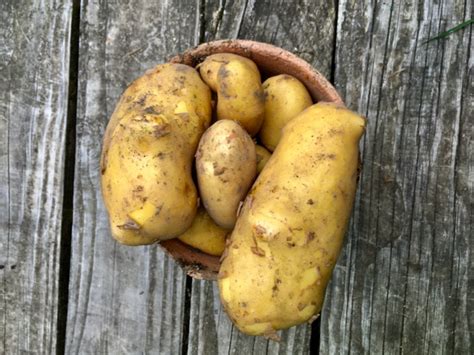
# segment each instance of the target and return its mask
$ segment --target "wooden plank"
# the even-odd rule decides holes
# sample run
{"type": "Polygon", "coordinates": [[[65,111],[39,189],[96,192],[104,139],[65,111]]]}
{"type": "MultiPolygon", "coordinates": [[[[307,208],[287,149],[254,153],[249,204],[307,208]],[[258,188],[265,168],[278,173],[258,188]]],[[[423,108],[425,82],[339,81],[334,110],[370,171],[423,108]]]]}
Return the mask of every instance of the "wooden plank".
{"type": "Polygon", "coordinates": [[[358,196],[347,242],[334,273],[322,315],[321,328],[321,352],[325,354],[361,353],[412,354],[465,354],[474,352],[472,337],[474,317],[472,290],[473,245],[472,236],[474,193],[473,183],[474,147],[472,143],[474,110],[472,28],[453,34],[444,40],[423,44],[427,39],[473,17],[473,2],[459,0],[443,0],[435,2],[425,0],[377,1],[364,2],[339,0],[335,83],[348,106],[368,116],[368,127],[363,143],[363,166],[358,196]]]}
{"type": "MultiPolygon", "coordinates": [[[[203,41],[228,38],[245,38],[274,44],[298,54],[312,64],[325,75],[329,76],[331,69],[335,10],[332,2],[320,2],[316,4],[311,2],[261,1],[225,1],[215,2],[205,1],[203,10],[205,27],[203,33],[203,41]]],[[[247,336],[241,333],[234,327],[225,313],[220,303],[216,284],[208,281],[193,280],[189,331],[188,354],[304,354],[309,352],[311,329],[310,325],[304,325],[281,332],[281,342],[269,341],[263,338],[247,336]]]]}
{"type": "Polygon", "coordinates": [[[281,338],[280,342],[269,341],[261,337],[257,337],[247,336],[241,333],[234,327],[220,304],[217,284],[214,282],[193,280],[192,291],[189,335],[188,350],[188,354],[293,354],[305,354],[309,352],[309,344],[311,333],[311,326],[300,326],[280,333],[281,338]]]}
{"type": "Polygon", "coordinates": [[[182,270],[156,246],[142,247],[128,247],[117,244],[110,236],[107,218],[100,194],[99,183],[99,158],[102,136],[107,122],[121,93],[130,82],[150,68],[179,52],[197,43],[199,28],[198,6],[197,1],[153,2],[142,1],[83,1],[81,7],[81,34],[79,68],[79,81],[74,212],[66,348],[66,353],[72,354],[85,353],[180,353],[183,340],[185,284],[186,277],[182,270]]]}
{"type": "Polygon", "coordinates": [[[0,354],[33,353],[55,353],[58,301],[59,255],[63,190],[66,121],[69,69],[69,43],[71,20],[71,1],[60,3],[46,0],[41,2],[33,1],[0,1],[0,328],[0,354]]]}

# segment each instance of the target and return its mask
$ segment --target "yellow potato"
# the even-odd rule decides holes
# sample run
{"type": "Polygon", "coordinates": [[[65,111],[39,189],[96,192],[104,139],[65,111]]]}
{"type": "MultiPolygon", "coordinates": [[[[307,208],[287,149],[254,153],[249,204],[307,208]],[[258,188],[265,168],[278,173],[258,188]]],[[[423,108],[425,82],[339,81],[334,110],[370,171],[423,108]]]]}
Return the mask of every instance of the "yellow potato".
{"type": "Polygon", "coordinates": [[[177,64],[164,64],[156,67],[132,83],[123,94],[109,122],[104,138],[101,161],[102,177],[101,181],[103,198],[108,211],[112,234],[119,242],[130,245],[148,244],[180,235],[191,225],[197,210],[197,192],[191,176],[191,170],[194,153],[202,133],[208,127],[211,117],[211,97],[209,88],[202,82],[196,70],[185,65],[177,64]]]}
{"type": "Polygon", "coordinates": [[[212,55],[206,58],[204,62],[199,66],[201,76],[206,83],[213,91],[217,92],[217,120],[225,119],[238,121],[247,131],[252,136],[256,134],[260,128],[264,118],[264,96],[261,81],[260,74],[257,67],[254,62],[247,58],[232,54],[226,53],[212,55]]]}
{"type": "Polygon", "coordinates": [[[269,78],[263,83],[263,87],[265,95],[265,117],[259,135],[261,141],[266,148],[273,152],[279,141],[281,136],[281,130],[289,121],[305,109],[312,105],[312,100],[310,95],[304,85],[297,79],[289,75],[284,74],[269,78]]]}
{"type": "Polygon", "coordinates": [[[285,126],[281,140],[276,149],[247,196],[223,257],[218,280],[221,299],[228,314],[240,330],[251,335],[274,335],[275,331],[313,320],[320,311],[322,305],[326,287],[339,254],[354,200],[358,171],[358,142],[365,130],[365,119],[345,108],[327,103],[318,103],[303,112],[285,126]]]}
{"type": "Polygon", "coordinates": [[[219,226],[215,223],[202,206],[198,211],[198,212],[190,228],[178,238],[183,242],[210,255],[219,256],[223,253],[225,246],[226,238],[230,231],[219,226]]]}
{"type": "Polygon", "coordinates": [[[257,168],[257,175],[261,172],[271,156],[271,153],[265,148],[259,145],[254,146],[256,150],[257,168]]]}
{"type": "Polygon", "coordinates": [[[230,229],[234,226],[239,205],[244,198],[256,175],[256,159],[255,146],[252,140],[245,130],[235,121],[222,120],[213,124],[202,136],[196,156],[196,166],[199,189],[202,202],[209,214],[217,224],[224,228],[230,229]]]}

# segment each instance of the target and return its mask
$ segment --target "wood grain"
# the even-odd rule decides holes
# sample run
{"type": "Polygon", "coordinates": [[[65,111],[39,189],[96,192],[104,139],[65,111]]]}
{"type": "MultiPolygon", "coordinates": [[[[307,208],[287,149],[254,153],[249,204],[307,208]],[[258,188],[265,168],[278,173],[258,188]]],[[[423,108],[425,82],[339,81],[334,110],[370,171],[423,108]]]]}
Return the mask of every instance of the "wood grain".
{"type": "MultiPolygon", "coordinates": [[[[310,326],[301,326],[281,333],[281,343],[243,335],[235,329],[221,308],[215,283],[192,280],[189,308],[185,303],[186,278],[181,269],[155,246],[130,248],[117,245],[109,235],[107,217],[99,192],[99,154],[106,123],[123,89],[146,69],[199,42],[224,38],[246,38],[272,43],[300,55],[327,76],[333,75],[337,86],[347,105],[368,117],[367,133],[362,143],[364,164],[355,208],[345,248],[336,267],[327,295],[321,322],[321,353],[474,354],[473,237],[474,185],[474,66],[472,26],[441,40],[423,44],[430,37],[474,17],[473,3],[465,0],[340,1],[334,2],[247,0],[106,1],[84,0],[81,4],[81,20],[74,204],[65,353],[78,353],[300,354],[309,352],[310,326]],[[337,47],[333,44],[335,21],[337,21],[337,47]]],[[[57,331],[61,233],[71,28],[72,1],[6,1],[0,4],[0,353],[56,353],[59,342],[57,331]]]]}
{"type": "Polygon", "coordinates": [[[143,1],[83,1],[81,8],[81,34],[79,68],[79,85],[77,123],[77,139],[74,208],[66,348],[67,354],[92,353],[180,353],[183,342],[185,287],[186,278],[182,270],[156,246],[140,247],[127,247],[114,242],[109,233],[108,221],[99,190],[99,158],[102,136],[107,122],[121,93],[130,82],[148,69],[196,43],[199,22],[197,1],[150,2],[143,1]]]}
{"type": "MultiPolygon", "coordinates": [[[[335,9],[331,2],[321,2],[317,5],[308,1],[296,2],[276,1],[226,1],[214,2],[206,1],[203,8],[204,22],[203,40],[208,41],[217,39],[234,38],[250,39],[270,43],[289,50],[305,59],[328,78],[331,70],[335,9]]],[[[193,280],[190,316],[188,354],[307,354],[310,349],[311,326],[304,325],[280,332],[281,342],[269,341],[263,338],[247,336],[239,332],[232,324],[221,306],[216,284],[209,281],[193,280]]]]}
{"type": "Polygon", "coordinates": [[[474,317],[472,290],[473,250],[472,235],[474,195],[473,183],[474,153],[473,139],[474,96],[473,84],[472,27],[451,35],[447,39],[423,44],[426,40],[441,32],[473,17],[473,2],[460,0],[435,2],[420,0],[358,2],[339,0],[335,83],[348,106],[367,116],[369,125],[363,143],[363,168],[355,210],[345,248],[336,268],[327,295],[321,323],[321,354],[363,353],[410,354],[465,354],[474,352],[472,337],[474,317]]]}
{"type": "Polygon", "coordinates": [[[53,1],[23,1],[1,1],[0,6],[0,233],[0,353],[54,353],[56,348],[56,334],[60,232],[61,226],[63,176],[68,86],[69,34],[71,15],[71,2],[60,5],[53,1]]]}

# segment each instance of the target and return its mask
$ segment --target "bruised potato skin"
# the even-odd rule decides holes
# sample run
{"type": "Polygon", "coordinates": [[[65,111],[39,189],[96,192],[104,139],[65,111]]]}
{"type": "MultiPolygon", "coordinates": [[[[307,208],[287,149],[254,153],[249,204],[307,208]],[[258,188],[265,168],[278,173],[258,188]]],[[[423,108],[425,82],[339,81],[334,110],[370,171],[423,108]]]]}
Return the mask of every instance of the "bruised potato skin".
{"type": "Polygon", "coordinates": [[[215,223],[203,207],[200,207],[190,228],[180,236],[177,238],[187,244],[208,254],[216,256],[221,256],[225,248],[226,238],[230,231],[219,226],[215,223]]]}
{"type": "Polygon", "coordinates": [[[211,118],[211,100],[210,91],[193,68],[179,64],[164,64],[156,67],[132,83],[123,94],[108,124],[104,138],[101,160],[102,177],[101,182],[103,198],[108,211],[112,234],[119,242],[129,245],[149,244],[159,240],[165,240],[181,235],[191,224],[197,211],[197,191],[191,176],[191,171],[193,156],[201,135],[208,126],[211,118]]]}
{"type": "Polygon", "coordinates": [[[281,131],[287,123],[305,109],[313,104],[311,97],[304,85],[297,79],[290,75],[282,74],[268,79],[263,83],[263,87],[265,96],[265,117],[259,135],[261,141],[266,148],[272,152],[274,151],[281,137],[281,131]]]}
{"type": "Polygon", "coordinates": [[[208,86],[217,93],[217,120],[225,119],[238,121],[245,128],[250,135],[254,136],[259,130],[264,118],[264,96],[260,74],[257,67],[254,62],[247,58],[232,54],[226,53],[212,55],[206,58],[199,68],[201,76],[208,86]]]}
{"type": "Polygon", "coordinates": [[[271,156],[271,153],[265,148],[257,144],[255,147],[256,151],[257,163],[257,174],[260,174],[266,164],[271,156]]]}
{"type": "Polygon", "coordinates": [[[256,175],[257,163],[254,143],[245,130],[235,121],[222,120],[213,124],[202,136],[196,155],[196,164],[197,176],[201,200],[207,211],[216,223],[224,228],[230,229],[234,226],[239,205],[244,198],[256,175]]]}
{"type": "Polygon", "coordinates": [[[319,103],[309,108],[292,120],[284,129],[280,143],[248,194],[223,256],[218,281],[221,299],[228,314],[242,332],[252,335],[274,336],[275,331],[313,320],[322,307],[325,289],[339,254],[354,200],[358,170],[358,142],[365,129],[365,119],[343,107],[327,103],[319,103]]]}

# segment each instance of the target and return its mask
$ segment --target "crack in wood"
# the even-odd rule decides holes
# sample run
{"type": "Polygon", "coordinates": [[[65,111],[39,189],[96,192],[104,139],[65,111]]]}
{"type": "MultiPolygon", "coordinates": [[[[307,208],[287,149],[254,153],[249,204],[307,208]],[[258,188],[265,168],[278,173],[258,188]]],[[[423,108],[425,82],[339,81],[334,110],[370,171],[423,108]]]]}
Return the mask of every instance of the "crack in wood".
{"type": "Polygon", "coordinates": [[[66,132],[65,147],[66,151],[65,155],[62,209],[61,234],[59,268],[58,289],[58,309],[56,351],[57,354],[64,354],[66,346],[66,332],[68,308],[69,282],[73,212],[73,205],[76,144],[76,129],[78,74],[79,52],[80,20],[80,0],[73,0],[70,34],[69,53],[69,75],[68,104],[66,118],[66,132]]]}

